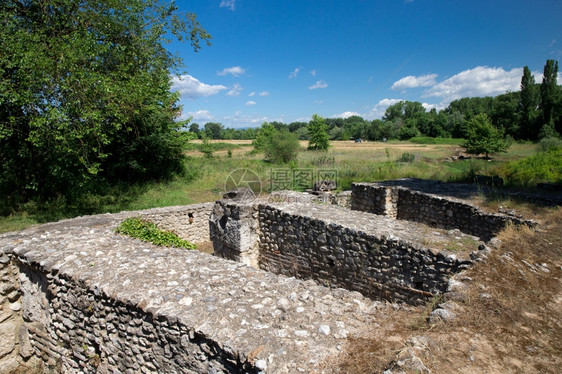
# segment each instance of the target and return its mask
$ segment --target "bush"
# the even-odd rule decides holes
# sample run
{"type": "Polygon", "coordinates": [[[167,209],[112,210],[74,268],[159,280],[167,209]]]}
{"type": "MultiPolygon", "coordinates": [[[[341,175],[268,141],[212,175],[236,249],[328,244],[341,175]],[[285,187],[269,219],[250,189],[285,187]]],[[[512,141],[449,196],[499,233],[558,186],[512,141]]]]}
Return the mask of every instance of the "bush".
{"type": "Polygon", "coordinates": [[[397,159],[397,163],[398,162],[410,163],[415,161],[415,155],[412,153],[406,153],[408,152],[404,153],[397,159]]]}
{"type": "Polygon", "coordinates": [[[194,249],[197,247],[188,241],[181,239],[174,232],[160,230],[155,224],[137,217],[130,217],[123,221],[114,232],[123,234],[149,242],[159,246],[174,247],[180,247],[190,249],[194,249]]]}
{"type": "Polygon", "coordinates": [[[519,161],[509,162],[500,169],[500,174],[502,174],[508,185],[528,186],[532,186],[538,183],[562,183],[562,148],[558,147],[549,151],[539,153],[519,161]]]}
{"type": "Polygon", "coordinates": [[[554,150],[558,148],[562,148],[562,139],[561,139],[557,137],[548,137],[541,139],[538,144],[539,148],[539,151],[547,151],[554,150]]]}
{"type": "Polygon", "coordinates": [[[506,152],[511,144],[511,140],[504,138],[504,131],[493,126],[489,118],[486,114],[478,114],[471,119],[467,124],[466,135],[466,140],[462,145],[465,149],[467,153],[478,155],[484,153],[487,159],[491,153],[506,152]]]}
{"type": "Polygon", "coordinates": [[[266,142],[264,148],[266,158],[274,163],[288,163],[292,161],[296,161],[300,147],[298,139],[296,135],[287,131],[280,131],[272,134],[266,142]]]}

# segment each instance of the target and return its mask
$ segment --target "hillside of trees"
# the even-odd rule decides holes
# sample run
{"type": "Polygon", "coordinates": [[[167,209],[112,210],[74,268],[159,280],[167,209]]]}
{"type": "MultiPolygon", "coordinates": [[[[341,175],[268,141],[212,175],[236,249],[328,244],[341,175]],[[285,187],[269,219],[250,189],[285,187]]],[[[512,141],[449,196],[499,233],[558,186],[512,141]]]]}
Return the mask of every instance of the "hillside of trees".
{"type": "MultiPolygon", "coordinates": [[[[418,136],[453,138],[464,138],[466,134],[466,126],[477,114],[486,114],[491,120],[493,125],[515,140],[537,140],[545,137],[560,136],[562,132],[562,86],[557,85],[558,62],[554,60],[547,60],[544,69],[544,75],[542,83],[536,83],[529,69],[526,65],[521,81],[521,91],[510,92],[493,97],[482,97],[464,98],[451,102],[445,109],[438,111],[434,109],[427,111],[421,102],[401,101],[387,108],[383,118],[370,121],[358,116],[353,116],[346,118],[326,118],[329,129],[330,140],[345,140],[359,138],[378,142],[384,139],[396,139],[405,140],[418,136]]],[[[252,128],[244,129],[224,128],[222,124],[210,121],[203,126],[193,122],[189,128],[190,132],[213,139],[255,139],[259,129],[252,128]]],[[[287,130],[294,133],[302,140],[308,140],[307,122],[294,122],[287,124],[279,122],[269,122],[278,130],[287,130]]]]}

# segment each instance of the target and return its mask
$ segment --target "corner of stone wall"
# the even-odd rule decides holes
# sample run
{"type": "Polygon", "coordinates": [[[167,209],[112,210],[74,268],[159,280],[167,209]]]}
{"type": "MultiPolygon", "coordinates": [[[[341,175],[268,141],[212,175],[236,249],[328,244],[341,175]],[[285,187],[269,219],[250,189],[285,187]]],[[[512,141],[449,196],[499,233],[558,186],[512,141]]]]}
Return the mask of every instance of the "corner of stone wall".
{"type": "Polygon", "coordinates": [[[255,268],[259,268],[259,238],[258,205],[254,203],[239,203],[224,199],[216,202],[210,216],[209,224],[210,236],[213,243],[214,253],[217,256],[241,262],[255,268]]]}
{"type": "Polygon", "coordinates": [[[28,371],[33,371],[34,368],[41,366],[41,362],[35,356],[30,340],[30,335],[27,325],[24,323],[23,314],[24,309],[22,305],[23,299],[19,281],[19,269],[14,262],[11,255],[4,253],[0,255],[0,373],[9,373],[22,368],[28,371]]]}

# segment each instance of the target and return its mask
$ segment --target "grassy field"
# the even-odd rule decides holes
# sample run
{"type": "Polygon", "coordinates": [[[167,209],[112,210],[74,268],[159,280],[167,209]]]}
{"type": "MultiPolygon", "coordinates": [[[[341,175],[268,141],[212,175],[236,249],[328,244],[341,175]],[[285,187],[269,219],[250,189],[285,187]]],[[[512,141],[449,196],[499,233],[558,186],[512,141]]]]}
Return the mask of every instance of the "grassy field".
{"type": "Polygon", "coordinates": [[[217,200],[224,194],[226,178],[234,169],[245,168],[251,170],[259,176],[263,184],[262,191],[266,192],[271,185],[270,172],[276,169],[288,169],[337,170],[338,190],[349,189],[353,181],[373,181],[409,177],[413,177],[453,181],[469,180],[472,174],[495,174],[500,166],[509,161],[519,160],[535,153],[536,144],[514,144],[507,153],[497,155],[493,160],[474,159],[446,162],[447,158],[462,155],[462,149],[454,139],[448,144],[422,144],[398,141],[357,143],[346,141],[333,141],[328,152],[306,151],[307,141],[301,141],[303,151],[299,153],[298,161],[287,165],[274,165],[263,160],[263,154],[252,154],[251,141],[243,140],[221,141],[211,141],[215,150],[211,159],[198,150],[202,141],[192,141],[185,150],[188,157],[186,174],[167,182],[122,188],[118,188],[103,196],[85,196],[78,204],[70,205],[57,201],[41,205],[31,203],[21,207],[20,211],[0,218],[0,232],[19,230],[31,225],[80,215],[129,210],[137,210],[163,206],[182,205],[217,200]]]}

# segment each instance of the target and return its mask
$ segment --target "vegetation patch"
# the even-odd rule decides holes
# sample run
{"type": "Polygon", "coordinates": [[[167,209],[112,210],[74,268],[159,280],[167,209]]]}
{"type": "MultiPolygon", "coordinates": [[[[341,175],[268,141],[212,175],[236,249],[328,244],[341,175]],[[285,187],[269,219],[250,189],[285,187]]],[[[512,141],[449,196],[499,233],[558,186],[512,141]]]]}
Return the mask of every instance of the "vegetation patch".
{"type": "Polygon", "coordinates": [[[159,246],[174,247],[178,247],[190,249],[195,249],[197,246],[189,242],[178,237],[178,235],[170,231],[161,230],[153,223],[138,217],[130,217],[125,220],[119,225],[115,231],[118,233],[130,236],[159,246]]]}
{"type": "Polygon", "coordinates": [[[461,138],[443,138],[437,137],[437,138],[422,136],[417,136],[419,137],[414,137],[409,139],[410,142],[417,144],[444,144],[457,145],[461,145],[465,140],[461,138]]]}
{"type": "Polygon", "coordinates": [[[532,186],[538,183],[547,182],[562,183],[562,147],[543,152],[541,152],[519,161],[510,162],[504,165],[500,171],[508,185],[525,186],[532,186]]]}

